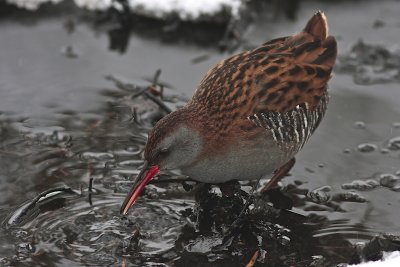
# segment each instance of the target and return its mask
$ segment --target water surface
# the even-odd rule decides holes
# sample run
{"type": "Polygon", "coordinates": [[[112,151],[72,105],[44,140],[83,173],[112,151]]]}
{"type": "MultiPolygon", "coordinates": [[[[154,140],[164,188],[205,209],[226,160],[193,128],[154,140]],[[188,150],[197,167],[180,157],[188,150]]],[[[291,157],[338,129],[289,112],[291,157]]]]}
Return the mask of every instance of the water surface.
{"type": "MultiPolygon", "coordinates": [[[[327,266],[352,260],[353,244],[366,241],[379,232],[399,233],[399,192],[394,188],[380,185],[384,176],[400,176],[400,153],[395,138],[400,137],[400,92],[398,83],[356,84],[350,72],[338,72],[330,83],[331,99],[328,112],[320,127],[297,158],[297,164],[283,183],[285,192],[294,200],[295,208],[276,217],[272,216],[270,222],[242,232],[249,247],[236,246],[234,251],[216,251],[214,247],[221,245],[223,225],[199,232],[196,228],[194,192],[185,192],[180,184],[151,185],[126,218],[119,215],[119,207],[130,185],[129,177],[136,174],[141,163],[141,153],[149,129],[156,119],[163,115],[153,103],[142,98],[129,99],[130,93],[119,89],[103,76],[113,74],[133,84],[147,85],[158,68],[162,70],[161,81],[166,83],[166,96],[180,96],[166,102],[173,109],[183,104],[182,98],[189,98],[207,68],[230,53],[220,52],[213,43],[206,46],[187,41],[167,42],[155,36],[131,32],[124,50],[113,49],[109,28],[114,24],[94,24],[82,18],[80,11],[70,8],[52,15],[51,10],[37,14],[15,12],[0,19],[0,193],[0,216],[3,226],[0,230],[0,261],[2,265],[25,266],[44,264],[63,266],[112,265],[141,266],[147,264],[219,266],[235,264],[241,266],[248,262],[257,245],[251,234],[258,231],[270,233],[269,240],[266,262],[274,262],[289,266],[295,262],[300,266],[307,266],[312,262],[327,266]],[[25,216],[17,216],[39,193],[59,187],[57,194],[44,196],[35,208],[25,216]],[[375,187],[356,186],[345,186],[355,180],[375,181],[375,187]],[[134,123],[131,116],[134,109],[140,114],[141,124],[134,123]],[[316,200],[310,192],[327,198],[326,202],[316,200]],[[89,179],[93,177],[93,191],[89,192],[89,179]]],[[[281,16],[262,15],[243,33],[246,44],[251,46],[277,36],[290,34],[298,30],[315,10],[322,9],[328,14],[332,34],[338,37],[340,53],[344,54],[361,38],[367,43],[381,44],[389,48],[399,43],[400,5],[394,1],[358,3],[354,1],[331,4],[326,2],[306,2],[301,4],[294,21],[281,16]],[[383,27],[373,27],[376,20],[384,21],[383,27]]]]}

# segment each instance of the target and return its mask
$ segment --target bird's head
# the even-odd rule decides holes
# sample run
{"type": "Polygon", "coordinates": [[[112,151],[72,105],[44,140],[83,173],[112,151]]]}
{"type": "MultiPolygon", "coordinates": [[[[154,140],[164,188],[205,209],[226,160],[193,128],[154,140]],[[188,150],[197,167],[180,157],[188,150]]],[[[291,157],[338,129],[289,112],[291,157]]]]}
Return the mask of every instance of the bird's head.
{"type": "Polygon", "coordinates": [[[144,188],[157,173],[161,170],[177,169],[192,164],[201,152],[204,142],[199,131],[195,127],[192,119],[185,109],[181,109],[170,114],[161,119],[150,132],[144,153],[144,167],[135,179],[134,184],[121,207],[120,214],[126,214],[131,206],[132,206],[144,188]]]}

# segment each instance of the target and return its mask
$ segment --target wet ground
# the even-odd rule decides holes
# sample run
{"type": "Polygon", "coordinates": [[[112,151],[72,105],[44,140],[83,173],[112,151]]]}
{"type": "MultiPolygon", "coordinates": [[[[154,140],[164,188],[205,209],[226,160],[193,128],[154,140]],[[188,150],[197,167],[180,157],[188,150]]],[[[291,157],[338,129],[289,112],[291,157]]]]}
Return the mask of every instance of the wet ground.
{"type": "MultiPolygon", "coordinates": [[[[62,10],[48,6],[32,14],[0,5],[0,159],[0,264],[6,266],[56,265],[61,266],[113,265],[120,266],[189,266],[244,266],[258,250],[258,265],[283,266],[332,266],[358,260],[356,244],[366,242],[379,233],[400,234],[399,220],[400,196],[400,103],[398,50],[400,42],[400,3],[396,1],[374,1],[363,2],[353,1],[333,3],[308,1],[300,4],[291,21],[279,7],[264,11],[243,33],[243,44],[238,50],[256,45],[274,37],[290,34],[300,29],[308,17],[317,9],[325,10],[329,20],[331,33],[339,39],[340,56],[335,75],[330,84],[331,100],[328,112],[320,127],[299,155],[290,176],[283,181],[283,193],[293,201],[294,207],[288,211],[276,211],[260,200],[236,228],[231,226],[243,204],[239,196],[229,199],[221,198],[218,192],[199,189],[186,192],[180,183],[151,185],[126,218],[119,215],[119,208],[130,185],[129,177],[137,173],[141,162],[141,152],[151,125],[166,112],[142,95],[136,97],[138,90],[124,84],[122,88],[104,77],[111,74],[128,83],[149,86],[157,69],[162,70],[158,83],[164,85],[165,105],[174,110],[191,95],[196,85],[210,66],[230,53],[220,51],[217,44],[224,32],[221,25],[209,36],[199,28],[194,39],[186,36],[192,26],[181,26],[178,34],[169,32],[172,27],[148,20],[128,30],[111,14],[94,16],[65,4],[62,10]],[[163,26],[163,34],[151,29],[163,26]]],[[[252,186],[244,185],[243,190],[248,192],[252,186]]],[[[278,199],[288,200],[278,194],[278,199]]]]}

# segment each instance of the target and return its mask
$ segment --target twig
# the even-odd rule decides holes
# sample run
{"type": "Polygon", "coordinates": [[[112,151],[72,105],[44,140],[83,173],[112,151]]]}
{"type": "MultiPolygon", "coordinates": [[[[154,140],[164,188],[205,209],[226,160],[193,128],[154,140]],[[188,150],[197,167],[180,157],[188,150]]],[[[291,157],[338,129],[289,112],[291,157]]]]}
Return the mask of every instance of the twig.
{"type": "Polygon", "coordinates": [[[160,98],[163,99],[164,97],[163,98],[164,94],[164,85],[159,85],[160,89],[160,98]]]}
{"type": "Polygon", "coordinates": [[[147,91],[145,91],[144,94],[151,100],[167,113],[171,113],[173,111],[167,106],[166,106],[164,102],[160,99],[156,97],[147,91]]]}
{"type": "Polygon", "coordinates": [[[254,265],[255,264],[260,252],[258,251],[260,250],[256,250],[249,262],[247,263],[246,267],[253,267],[254,265]]]}
{"type": "Polygon", "coordinates": [[[191,62],[194,64],[196,64],[206,60],[210,57],[210,54],[204,54],[202,55],[201,55],[191,59],[191,62]]]}
{"type": "Polygon", "coordinates": [[[137,107],[134,107],[133,109],[132,116],[131,114],[133,121],[137,124],[141,124],[139,116],[137,111],[137,107]]]}
{"type": "Polygon", "coordinates": [[[161,69],[157,69],[157,71],[155,73],[153,80],[153,86],[157,86],[158,84],[159,78],[161,74],[161,69]]]}
{"type": "Polygon", "coordinates": [[[88,187],[89,192],[92,192],[93,184],[93,177],[90,177],[89,184],[89,189],[88,187]]]}
{"type": "Polygon", "coordinates": [[[229,50],[227,51],[233,52],[238,46],[239,45],[242,38],[240,33],[237,29],[237,23],[239,22],[238,19],[232,16],[229,21],[227,25],[223,36],[221,41],[219,43],[220,48],[224,51],[229,50]],[[232,35],[236,41],[236,45],[232,45],[232,41],[229,40],[230,35],[232,35]]]}
{"type": "Polygon", "coordinates": [[[92,169],[92,165],[90,161],[88,161],[87,169],[89,177],[91,178],[89,178],[88,195],[88,200],[91,207],[92,205],[92,194],[93,184],[92,169]]]}
{"type": "Polygon", "coordinates": [[[88,196],[88,201],[91,207],[93,205],[92,200],[92,193],[90,190],[88,196]]]}
{"type": "Polygon", "coordinates": [[[147,91],[148,89],[148,87],[144,88],[140,88],[142,89],[137,93],[131,96],[131,99],[133,99],[141,95],[147,91]]]}
{"type": "Polygon", "coordinates": [[[137,86],[125,83],[120,80],[112,75],[106,75],[105,78],[106,80],[110,80],[110,81],[114,82],[114,83],[119,89],[130,92],[137,90],[138,88],[137,86]]]}
{"type": "MultiPolygon", "coordinates": [[[[144,87],[135,86],[128,84],[125,83],[115,77],[111,75],[108,75],[104,77],[108,80],[113,81],[118,88],[125,91],[131,92],[139,89],[140,91],[133,95],[132,96],[131,98],[134,98],[142,94],[147,95],[145,96],[156,104],[167,113],[171,113],[172,111],[162,100],[156,97],[148,91],[148,87],[142,88],[144,87]]],[[[157,70],[153,82],[158,82],[158,77],[161,73],[161,70],[157,70]]]]}

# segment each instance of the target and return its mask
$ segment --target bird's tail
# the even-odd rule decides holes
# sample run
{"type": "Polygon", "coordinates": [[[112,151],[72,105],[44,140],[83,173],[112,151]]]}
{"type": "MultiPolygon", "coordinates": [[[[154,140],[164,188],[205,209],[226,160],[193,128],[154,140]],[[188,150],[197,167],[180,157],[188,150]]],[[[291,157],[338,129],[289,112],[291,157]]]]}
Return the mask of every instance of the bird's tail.
{"type": "Polygon", "coordinates": [[[298,59],[297,60],[305,63],[309,63],[315,65],[320,65],[332,68],[335,63],[336,58],[337,54],[337,44],[335,39],[333,36],[329,36],[328,29],[328,25],[326,17],[322,11],[317,11],[311,18],[306,25],[302,32],[295,36],[294,36],[292,41],[302,43],[304,43],[298,47],[296,54],[298,59]]]}
{"type": "Polygon", "coordinates": [[[303,31],[308,33],[320,39],[320,40],[324,40],[327,38],[328,34],[328,28],[327,19],[324,13],[320,11],[317,11],[308,22],[303,31]]]}

